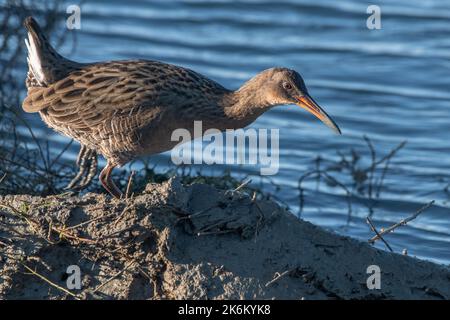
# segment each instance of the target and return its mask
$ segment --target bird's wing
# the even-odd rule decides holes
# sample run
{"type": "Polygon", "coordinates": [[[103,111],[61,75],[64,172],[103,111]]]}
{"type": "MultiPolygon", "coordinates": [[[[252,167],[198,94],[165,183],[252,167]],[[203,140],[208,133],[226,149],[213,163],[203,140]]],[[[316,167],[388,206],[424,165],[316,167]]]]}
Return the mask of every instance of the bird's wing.
{"type": "Polygon", "coordinates": [[[192,106],[194,101],[197,107],[201,106],[201,101],[209,102],[205,97],[212,94],[219,94],[227,90],[215,82],[191,70],[164,63],[142,60],[133,61],[115,61],[89,65],[72,72],[63,79],[45,87],[30,87],[26,98],[23,103],[23,109],[27,112],[37,112],[45,110],[52,120],[73,130],[79,129],[86,130],[108,119],[116,121],[120,118],[129,120],[129,114],[136,117],[134,126],[143,125],[163,109],[180,107],[183,111],[188,111],[186,106],[192,106]]]}
{"type": "MultiPolygon", "coordinates": [[[[69,127],[73,130],[80,129],[88,129],[108,119],[135,115],[139,113],[152,114],[152,109],[159,108],[158,103],[162,91],[157,89],[158,82],[150,71],[139,68],[139,62],[132,63],[128,62],[113,62],[89,66],[71,73],[65,78],[46,87],[30,87],[22,106],[26,112],[38,112],[44,110],[53,121],[69,127]]],[[[146,121],[141,116],[138,121],[146,121]]]]}

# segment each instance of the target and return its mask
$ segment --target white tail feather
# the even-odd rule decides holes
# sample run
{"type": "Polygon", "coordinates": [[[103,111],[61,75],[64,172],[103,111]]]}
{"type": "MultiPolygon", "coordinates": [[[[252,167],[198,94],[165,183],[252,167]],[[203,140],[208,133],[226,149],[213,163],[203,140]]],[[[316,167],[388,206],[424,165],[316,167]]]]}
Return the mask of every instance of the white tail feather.
{"type": "Polygon", "coordinates": [[[37,49],[38,49],[34,40],[34,39],[29,32],[28,35],[28,39],[29,40],[25,39],[25,43],[27,47],[28,52],[28,56],[27,58],[29,69],[32,73],[34,77],[39,84],[39,85],[43,85],[45,82],[45,78],[41,62],[37,49]]]}

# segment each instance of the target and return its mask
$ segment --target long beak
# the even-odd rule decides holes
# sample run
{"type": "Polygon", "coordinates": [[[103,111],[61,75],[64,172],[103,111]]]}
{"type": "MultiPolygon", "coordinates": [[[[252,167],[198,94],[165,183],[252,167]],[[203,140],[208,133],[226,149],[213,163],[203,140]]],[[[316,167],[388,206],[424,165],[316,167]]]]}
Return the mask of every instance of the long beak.
{"type": "Polygon", "coordinates": [[[301,107],[307,110],[317,117],[319,119],[326,125],[336,133],[341,135],[341,131],[338,126],[330,116],[308,95],[304,95],[304,96],[295,97],[298,102],[296,104],[301,107]]]}

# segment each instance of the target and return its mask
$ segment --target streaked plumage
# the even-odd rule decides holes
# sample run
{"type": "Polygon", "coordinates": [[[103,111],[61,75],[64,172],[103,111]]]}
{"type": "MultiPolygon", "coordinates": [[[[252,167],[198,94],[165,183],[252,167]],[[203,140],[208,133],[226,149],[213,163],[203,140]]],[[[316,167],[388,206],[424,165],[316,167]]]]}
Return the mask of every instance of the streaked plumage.
{"type": "MultiPolygon", "coordinates": [[[[299,103],[298,99],[310,99],[301,77],[294,71],[283,68],[273,68],[265,71],[253,78],[236,91],[228,90],[216,82],[189,69],[156,61],[140,60],[117,61],[82,64],[71,61],[61,56],[51,47],[34,19],[30,17],[24,22],[28,31],[29,69],[26,82],[28,90],[28,94],[23,103],[23,109],[27,112],[39,112],[44,122],[57,131],[80,142],[85,149],[101,153],[109,163],[100,175],[100,179],[105,188],[116,197],[120,196],[120,192],[110,179],[111,170],[117,166],[121,166],[138,156],[154,154],[169,150],[178,142],[171,142],[171,133],[178,128],[193,130],[194,120],[202,120],[204,129],[213,128],[224,130],[228,128],[241,128],[251,123],[260,115],[274,105],[293,103],[299,103]]],[[[337,127],[327,115],[317,106],[305,104],[308,109],[337,131],[337,127]]]]}

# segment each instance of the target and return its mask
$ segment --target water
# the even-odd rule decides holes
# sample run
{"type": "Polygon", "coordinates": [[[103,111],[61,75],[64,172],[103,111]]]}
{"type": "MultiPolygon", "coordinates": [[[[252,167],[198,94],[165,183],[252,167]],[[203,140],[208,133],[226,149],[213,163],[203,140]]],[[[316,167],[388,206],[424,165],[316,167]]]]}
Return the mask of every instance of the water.
{"type": "MultiPolygon", "coordinates": [[[[450,2],[445,0],[411,1],[378,1],[382,11],[382,30],[366,29],[367,4],[358,0],[335,1],[314,0],[296,1],[197,1],[100,1],[86,0],[82,6],[82,29],[77,31],[78,49],[68,57],[81,62],[117,59],[142,58],[160,60],[188,67],[206,75],[230,88],[236,88],[259,71],[272,66],[286,66],[301,72],[312,95],[333,117],[343,130],[343,136],[337,136],[306,112],[294,106],[278,107],[265,114],[252,126],[256,128],[280,128],[280,172],[272,179],[282,187],[277,196],[287,203],[294,213],[298,212],[297,181],[304,172],[314,168],[313,160],[318,154],[326,161],[340,160],[337,151],[345,152],[353,148],[363,155],[363,163],[369,164],[370,156],[362,135],[370,136],[380,157],[405,139],[409,143],[391,160],[391,168],[387,174],[381,196],[376,205],[373,220],[378,227],[386,227],[409,215],[429,201],[436,200],[435,205],[405,227],[386,237],[395,252],[407,248],[410,255],[446,264],[450,264],[450,194],[443,189],[450,183],[450,143],[448,137],[450,118],[450,39],[450,2]]],[[[343,191],[323,184],[316,190],[315,180],[306,182],[305,203],[302,218],[344,234],[365,240],[373,235],[364,220],[369,211],[361,200],[353,199],[353,219],[347,226],[347,201],[343,191]]],[[[68,140],[58,135],[47,136],[40,119],[34,119],[34,128],[42,129],[41,137],[65,144],[68,140]]],[[[259,168],[252,166],[233,167],[235,173],[258,174],[259,168]]],[[[167,163],[169,155],[153,157],[154,162],[167,163]]],[[[332,173],[335,177],[346,181],[344,174],[332,173]]],[[[70,43],[66,44],[61,53],[70,52],[70,43]]],[[[77,150],[71,149],[73,159],[77,150]]]]}

